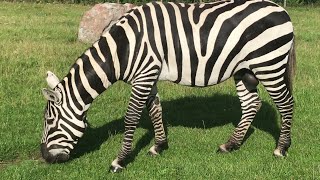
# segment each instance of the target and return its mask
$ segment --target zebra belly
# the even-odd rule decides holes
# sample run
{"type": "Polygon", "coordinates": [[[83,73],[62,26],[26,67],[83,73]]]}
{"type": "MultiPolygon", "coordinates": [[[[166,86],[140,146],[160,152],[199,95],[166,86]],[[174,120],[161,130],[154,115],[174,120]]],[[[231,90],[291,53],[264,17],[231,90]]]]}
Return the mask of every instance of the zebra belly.
{"type": "MultiPolygon", "coordinates": [[[[181,73],[181,78],[178,78],[178,69],[176,68],[168,68],[168,66],[164,60],[159,77],[159,81],[168,81],[187,86],[191,86],[202,87],[210,86],[218,84],[230,78],[234,74],[230,74],[230,76],[225,76],[221,79],[219,81],[215,80],[218,78],[211,78],[207,85],[206,83],[205,85],[205,74],[204,70],[205,68],[205,64],[201,65],[202,64],[198,64],[197,72],[195,77],[192,81],[191,71],[188,67],[189,71],[187,70],[183,71],[186,73],[181,73]]],[[[242,63],[238,66],[237,70],[239,70],[242,68],[247,68],[246,64],[242,63]]],[[[214,73],[210,76],[218,76],[218,73],[214,73]]]]}

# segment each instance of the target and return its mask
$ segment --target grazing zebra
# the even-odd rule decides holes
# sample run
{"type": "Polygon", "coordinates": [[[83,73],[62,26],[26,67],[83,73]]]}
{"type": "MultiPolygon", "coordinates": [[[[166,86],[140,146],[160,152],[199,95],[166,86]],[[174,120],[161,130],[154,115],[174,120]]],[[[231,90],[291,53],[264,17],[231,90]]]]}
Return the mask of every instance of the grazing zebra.
{"type": "Polygon", "coordinates": [[[120,152],[111,165],[112,172],[118,172],[123,168],[125,160],[132,150],[133,135],[145,105],[148,110],[154,127],[155,143],[149,150],[151,154],[156,155],[168,147],[162,119],[162,110],[156,84],[160,80],[165,80],[188,86],[204,87],[217,84],[233,76],[236,88],[241,104],[242,115],[239,123],[228,141],[219,147],[220,152],[229,152],[239,148],[250,125],[261,105],[257,90],[257,86],[259,82],[264,86],[279,110],[282,118],[282,125],[280,135],[274,155],[284,157],[291,143],[290,131],[293,112],[292,80],[294,69],[295,59],[293,27],[287,12],[282,8],[272,2],[264,0],[236,0],[234,1],[221,1],[204,4],[193,4],[153,2],[133,9],[120,18],[116,24],[109,28],[93,46],[84,52],[77,60],[68,73],[61,81],[52,73],[48,71],[47,78],[49,89],[43,89],[43,93],[48,101],[45,113],[45,126],[41,143],[42,156],[50,163],[63,162],[69,159],[69,155],[78,141],[82,137],[86,127],[86,112],[94,99],[119,79],[132,85],[132,89],[128,107],[124,120],[125,124],[124,138],[120,152]]]}

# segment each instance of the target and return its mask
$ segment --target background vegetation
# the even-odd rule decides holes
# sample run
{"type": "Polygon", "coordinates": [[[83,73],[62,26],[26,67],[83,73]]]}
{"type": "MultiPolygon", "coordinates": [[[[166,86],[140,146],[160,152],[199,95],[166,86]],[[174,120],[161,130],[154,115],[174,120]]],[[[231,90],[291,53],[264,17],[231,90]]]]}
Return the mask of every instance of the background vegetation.
{"type": "Polygon", "coordinates": [[[320,7],[296,7],[287,9],[293,20],[297,41],[297,71],[294,86],[294,92],[296,104],[292,134],[293,142],[287,159],[276,159],[272,155],[279,132],[279,116],[273,104],[262,87],[260,90],[263,105],[248,133],[248,138],[240,150],[229,154],[215,154],[217,147],[228,139],[240,117],[239,103],[232,79],[220,85],[207,88],[189,88],[162,81],[159,86],[164,112],[164,119],[168,129],[169,144],[170,148],[158,157],[149,157],[146,153],[153,143],[152,126],[145,111],[135,135],[134,149],[131,161],[124,172],[117,174],[108,174],[108,167],[119,151],[123,135],[123,118],[127,105],[131,87],[121,82],[115,84],[94,102],[88,114],[91,125],[69,162],[63,164],[47,165],[40,157],[39,145],[43,128],[43,110],[46,103],[41,93],[41,88],[46,87],[45,76],[47,70],[53,71],[61,78],[66,75],[74,60],[90,45],[77,42],[77,30],[82,15],[90,6],[67,4],[37,4],[0,2],[0,146],[0,179],[150,179],[320,179],[319,121],[320,103],[320,60],[320,7]]]}

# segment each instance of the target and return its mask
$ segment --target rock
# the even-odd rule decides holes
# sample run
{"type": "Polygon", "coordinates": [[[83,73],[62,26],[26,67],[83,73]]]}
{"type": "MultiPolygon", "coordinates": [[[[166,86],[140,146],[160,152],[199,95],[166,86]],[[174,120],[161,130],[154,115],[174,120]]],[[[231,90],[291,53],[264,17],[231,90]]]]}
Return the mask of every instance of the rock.
{"type": "Polygon", "coordinates": [[[93,8],[86,12],[84,14],[80,23],[80,25],[78,33],[78,40],[82,42],[88,43],[92,43],[99,39],[105,28],[110,26],[114,24],[123,14],[132,8],[136,6],[135,5],[128,3],[124,4],[110,3],[104,3],[102,4],[96,4],[93,8]]]}

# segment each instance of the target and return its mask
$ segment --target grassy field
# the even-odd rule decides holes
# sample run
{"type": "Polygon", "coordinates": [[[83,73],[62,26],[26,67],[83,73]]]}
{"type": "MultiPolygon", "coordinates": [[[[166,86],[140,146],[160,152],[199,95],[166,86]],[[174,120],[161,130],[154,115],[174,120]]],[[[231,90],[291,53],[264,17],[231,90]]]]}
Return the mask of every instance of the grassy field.
{"type": "Polygon", "coordinates": [[[117,174],[108,173],[108,168],[120,148],[123,135],[123,117],[127,106],[130,89],[128,85],[120,82],[114,85],[95,101],[88,114],[91,125],[69,162],[62,164],[47,165],[40,157],[39,145],[43,126],[42,120],[45,101],[41,93],[41,88],[46,87],[45,74],[47,70],[53,71],[61,78],[67,73],[72,63],[90,45],[77,42],[77,31],[79,22],[84,11],[90,8],[89,6],[73,5],[8,3],[0,2],[0,144],[0,179],[144,179],[319,179],[320,175],[320,95],[319,91],[320,87],[320,8],[297,7],[288,9],[294,23],[297,41],[297,70],[294,86],[294,92],[296,103],[295,114],[292,132],[293,143],[287,159],[276,159],[272,155],[279,132],[279,116],[266,92],[261,88],[262,107],[249,131],[247,139],[239,151],[228,154],[215,154],[217,147],[228,139],[240,117],[239,105],[232,79],[223,84],[207,88],[188,88],[161,81],[159,86],[164,112],[164,121],[168,127],[169,149],[157,157],[148,157],[147,152],[153,143],[152,126],[145,111],[135,135],[135,146],[131,161],[124,172],[117,174]]]}

